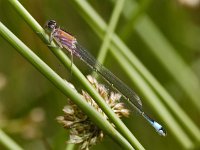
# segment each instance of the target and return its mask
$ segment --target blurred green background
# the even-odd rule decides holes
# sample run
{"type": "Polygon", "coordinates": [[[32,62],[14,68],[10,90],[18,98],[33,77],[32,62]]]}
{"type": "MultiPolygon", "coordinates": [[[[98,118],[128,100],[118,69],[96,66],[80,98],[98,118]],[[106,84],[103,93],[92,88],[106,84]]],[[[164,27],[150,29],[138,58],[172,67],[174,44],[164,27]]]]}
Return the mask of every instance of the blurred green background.
{"type": "MultiPolygon", "coordinates": [[[[62,114],[62,109],[68,99],[58,90],[31,65],[20,55],[0,36],[0,127],[21,146],[25,149],[47,149],[50,147],[53,149],[66,149],[67,132],[56,122],[55,118],[62,114]]],[[[188,66],[194,73],[198,79],[199,84],[200,74],[200,27],[199,6],[192,7],[177,0],[137,0],[138,6],[134,20],[135,27],[140,20],[147,15],[155,25],[156,29],[165,37],[188,66]]],[[[73,34],[83,46],[87,48],[95,57],[97,57],[102,41],[96,34],[89,25],[88,21],[83,18],[78,7],[73,0],[64,0],[60,1],[48,0],[19,0],[22,4],[37,21],[43,26],[47,20],[52,19],[56,20],[65,30],[73,34]]],[[[140,35],[138,27],[136,29],[128,28],[131,19],[126,19],[122,12],[115,31],[122,39],[125,43],[146,67],[176,100],[176,101],[190,117],[199,128],[200,126],[200,110],[175,80],[166,68],[157,58],[148,45],[140,35]]],[[[6,0],[0,0],[0,21],[4,24],[20,39],[28,46],[42,59],[61,76],[74,84],[79,90],[81,87],[74,77],[70,77],[70,71],[62,66],[55,56],[51,53],[47,47],[30,28],[6,0]]],[[[154,131],[137,113],[133,113],[130,118],[123,119],[125,123],[145,148],[149,150],[161,149],[164,150],[169,150],[184,149],[175,139],[169,131],[167,138],[163,138],[157,135],[154,131]]],[[[115,1],[109,0],[88,0],[88,2],[104,20],[108,23],[113,10],[115,1]]],[[[116,67],[117,62],[108,51],[104,64],[126,83],[130,83],[120,67],[116,67]]],[[[108,136],[103,141],[91,149],[120,149],[118,145],[111,140],[108,136]]],[[[77,65],[85,75],[92,72],[79,61],[75,60],[77,65]]],[[[123,11],[132,9],[134,0],[126,0],[123,11]]],[[[156,118],[157,114],[150,109],[152,108],[143,102],[146,111],[156,118]]],[[[184,82],[190,86],[193,76],[188,76],[188,80],[184,82]]],[[[171,62],[170,56],[166,56],[162,57],[171,62]]],[[[198,150],[199,141],[194,141],[198,150]]],[[[6,148],[0,144],[0,150],[6,148]]],[[[177,78],[182,73],[177,72],[177,78]]]]}

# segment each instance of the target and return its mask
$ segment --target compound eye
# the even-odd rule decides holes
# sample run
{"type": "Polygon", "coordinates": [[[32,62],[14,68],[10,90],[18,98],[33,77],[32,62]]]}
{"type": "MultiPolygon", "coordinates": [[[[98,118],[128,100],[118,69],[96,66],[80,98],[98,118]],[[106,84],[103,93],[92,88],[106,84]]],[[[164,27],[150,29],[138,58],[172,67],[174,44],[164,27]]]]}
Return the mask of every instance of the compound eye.
{"type": "Polygon", "coordinates": [[[57,27],[56,23],[57,22],[53,20],[49,20],[46,24],[45,27],[46,27],[50,30],[52,30],[56,28],[57,27]]]}

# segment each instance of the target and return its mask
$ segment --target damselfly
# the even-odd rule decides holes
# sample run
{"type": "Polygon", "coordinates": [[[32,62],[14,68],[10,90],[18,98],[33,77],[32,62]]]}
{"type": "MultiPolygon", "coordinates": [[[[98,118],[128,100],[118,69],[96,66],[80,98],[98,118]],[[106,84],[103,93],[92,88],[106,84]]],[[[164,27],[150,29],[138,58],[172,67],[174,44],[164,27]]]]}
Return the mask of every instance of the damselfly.
{"type": "Polygon", "coordinates": [[[158,133],[158,134],[162,136],[166,136],[166,132],[164,128],[158,123],[147,115],[146,115],[142,109],[142,103],[138,95],[130,88],[123,82],[118,78],[115,75],[102,65],[87,51],[77,42],[76,38],[71,35],[60,28],[54,20],[49,20],[51,21],[48,21],[45,27],[51,32],[50,35],[50,43],[54,39],[59,46],[60,47],[65,49],[69,51],[70,52],[72,57],[73,57],[73,55],[77,57],[98,73],[118,91],[130,102],[143,117],[146,120],[153,126],[158,133]]]}

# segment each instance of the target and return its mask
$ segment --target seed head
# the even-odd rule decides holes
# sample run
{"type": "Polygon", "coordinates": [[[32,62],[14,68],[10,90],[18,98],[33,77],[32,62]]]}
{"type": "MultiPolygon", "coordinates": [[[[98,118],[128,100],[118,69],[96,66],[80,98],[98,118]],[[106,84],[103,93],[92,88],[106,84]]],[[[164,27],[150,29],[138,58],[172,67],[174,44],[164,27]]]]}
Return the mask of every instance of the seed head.
{"type": "MultiPolygon", "coordinates": [[[[83,150],[87,150],[98,142],[102,140],[104,135],[102,130],[92,122],[88,116],[78,108],[78,106],[74,104],[71,100],[68,100],[68,105],[63,108],[64,115],[62,116],[57,117],[57,121],[61,124],[63,125],[63,127],[69,130],[69,139],[66,143],[80,144],[80,149],[83,150]]],[[[111,92],[109,93],[107,89],[106,89],[104,85],[98,83],[96,79],[89,75],[87,77],[88,80],[91,84],[97,90],[100,95],[116,114],[119,118],[123,116],[128,117],[130,112],[129,111],[129,110],[124,107],[124,104],[119,101],[121,97],[122,96],[118,93],[111,92]]],[[[83,90],[82,89],[82,94],[84,99],[86,100],[88,104],[95,108],[98,112],[102,114],[102,116],[108,120],[108,118],[106,115],[91,97],[88,93],[83,90]]],[[[75,89],[73,85],[69,83],[68,84],[74,89],[75,89]]]]}

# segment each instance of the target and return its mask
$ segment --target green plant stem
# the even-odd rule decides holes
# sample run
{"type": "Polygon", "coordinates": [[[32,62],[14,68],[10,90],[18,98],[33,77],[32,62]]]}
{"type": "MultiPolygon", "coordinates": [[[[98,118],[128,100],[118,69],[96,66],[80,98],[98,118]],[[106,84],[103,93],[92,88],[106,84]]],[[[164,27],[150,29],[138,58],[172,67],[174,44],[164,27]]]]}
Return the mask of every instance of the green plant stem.
{"type": "Polygon", "coordinates": [[[117,25],[117,23],[119,19],[119,17],[123,8],[125,0],[117,0],[110,20],[105,33],[106,33],[103,39],[102,44],[100,48],[97,60],[102,63],[103,63],[106,56],[107,51],[109,47],[109,45],[111,42],[111,38],[114,31],[117,25]]]}
{"type": "MultiPolygon", "coordinates": [[[[195,140],[200,141],[200,131],[199,129],[190,118],[177,103],[176,101],[164,88],[151,74],[146,68],[138,63],[139,67],[137,67],[138,71],[140,71],[141,74],[151,86],[163,100],[166,105],[170,108],[172,113],[176,116],[178,120],[181,124],[195,140]]],[[[148,32],[145,32],[140,25],[137,25],[137,28],[140,28],[140,31],[142,36],[146,38],[146,40],[150,42],[147,43],[149,43],[157,41],[160,43],[167,42],[165,41],[167,40],[159,41],[159,37],[160,36],[162,36],[161,40],[163,37],[156,28],[155,25],[153,25],[151,20],[144,14],[145,17],[141,19],[139,19],[139,22],[143,22],[142,25],[143,27],[144,25],[145,31],[147,27],[151,28],[149,30],[154,34],[148,34],[148,36],[150,36],[155,35],[153,36],[158,38],[151,41],[150,40],[153,38],[149,37],[148,38],[144,36],[146,36],[148,32]],[[146,21],[141,21],[144,19],[146,21]],[[156,32],[156,36],[155,34],[156,32]]],[[[135,62],[132,58],[136,57],[125,47],[124,47],[120,50],[124,51],[123,54],[124,54],[128,57],[126,57],[133,65],[134,66],[135,62]]],[[[141,6],[137,6],[135,2],[130,1],[129,4],[130,5],[135,9],[136,9],[141,6]]],[[[126,18],[131,18],[129,17],[131,14],[129,10],[129,13],[124,10],[123,12],[126,18]]],[[[137,23],[136,22],[132,22],[132,28],[133,30],[137,23]]],[[[156,47],[156,45],[155,44],[151,44],[151,48],[156,47]]],[[[129,27],[128,31],[131,32],[129,27]]],[[[189,71],[189,72],[193,74],[193,73],[189,71]]],[[[163,44],[158,44],[160,45],[162,45],[163,44]]],[[[164,56],[168,55],[166,54],[167,55],[162,55],[164,56]]],[[[166,44],[169,45],[169,44],[170,43],[166,44]]],[[[176,50],[171,50],[174,51],[176,50]]],[[[196,79],[195,77],[194,80],[196,79]]]]}
{"type": "MultiPolygon", "coordinates": [[[[69,86],[65,80],[64,80],[59,76],[47,65],[36,55],[23,43],[11,32],[0,22],[0,33],[3,38],[7,41],[25,58],[39,71],[52,83],[65,95],[71,99],[76,104],[89,116],[91,120],[95,123],[103,130],[121,146],[126,149],[133,149],[133,148],[125,138],[119,134],[119,132],[98,112],[85,101],[82,96],[69,86]]],[[[0,140],[2,140],[1,137],[0,140]]]]}
{"type": "MultiPolygon", "coordinates": [[[[176,101],[164,88],[155,78],[145,67],[139,64],[136,65],[140,65],[140,71],[142,71],[142,75],[144,78],[162,99],[165,105],[167,105],[172,113],[174,114],[176,119],[178,119],[178,120],[185,129],[195,140],[200,141],[200,131],[199,129],[190,118],[184,111],[176,102],[176,101]]],[[[112,54],[114,55],[117,50],[118,52],[120,48],[122,52],[123,51],[126,51],[126,56],[127,54],[126,60],[128,60],[134,67],[136,57],[130,51],[125,45],[121,45],[121,47],[116,47],[118,46],[113,44],[111,50],[112,54]]],[[[158,106],[158,109],[155,110],[157,114],[159,114],[163,120],[167,120],[164,122],[168,122],[166,116],[165,118],[163,113],[162,115],[162,110],[161,112],[158,106]]],[[[132,78],[133,76],[130,75],[130,79],[135,83],[139,82],[140,80],[139,81],[136,77],[132,78]]],[[[144,100],[149,100],[148,103],[150,104],[154,101],[151,101],[150,97],[148,97],[144,100]]],[[[138,85],[142,92],[146,88],[141,88],[140,84],[142,84],[143,83],[138,83],[138,85]]],[[[120,42],[118,38],[113,38],[117,41],[120,42]]],[[[126,70],[128,70],[132,67],[130,66],[131,67],[126,70]]],[[[122,68],[127,68],[125,67],[124,67],[122,68]]],[[[173,133],[176,134],[176,132],[173,133]]]]}
{"type": "Polygon", "coordinates": [[[168,128],[166,129],[171,131],[171,132],[175,137],[183,146],[187,148],[191,148],[195,146],[194,145],[192,141],[180,126],[176,120],[162,103],[159,99],[159,98],[153,91],[151,87],[147,85],[146,81],[143,80],[136,70],[132,69],[132,68],[129,62],[123,56],[119,56],[121,55],[116,48],[112,48],[112,45],[111,47],[111,51],[115,51],[113,54],[115,58],[123,68],[124,70],[127,74],[130,77],[135,76],[133,77],[138,79],[137,80],[135,83],[137,86],[143,89],[142,92],[145,98],[147,99],[147,98],[151,99],[151,103],[149,103],[149,104],[153,110],[155,110],[160,113],[156,114],[161,117],[159,118],[164,118],[165,126],[168,128]]]}
{"type": "MultiPolygon", "coordinates": [[[[200,94],[199,89],[200,91],[200,82],[198,78],[187,63],[185,62],[170,43],[163,35],[156,26],[147,15],[144,14],[143,17],[138,20],[137,24],[132,26],[132,28],[136,30],[136,31],[143,41],[147,44],[151,51],[169,73],[184,91],[190,98],[194,104],[199,109],[200,109],[200,105],[199,100],[200,94]]],[[[128,13],[124,13],[125,17],[128,18],[132,14],[128,13]]],[[[131,1],[131,5],[137,7],[137,6],[136,2],[131,1]]],[[[124,12],[126,11],[125,9],[124,12]]]]}
{"type": "Polygon", "coordinates": [[[200,105],[199,100],[200,94],[199,90],[200,90],[199,80],[190,68],[184,61],[180,56],[174,49],[172,45],[169,43],[155,26],[153,22],[152,22],[146,17],[145,17],[139,21],[136,27],[137,31],[140,35],[144,41],[151,49],[151,51],[168,71],[180,86],[184,91],[190,98],[194,104],[194,105],[200,109],[200,105]]]}
{"type": "MultiPolygon", "coordinates": [[[[193,137],[199,137],[198,132],[195,133],[195,131],[200,131],[197,127],[178,105],[176,105],[180,111],[176,112],[176,108],[171,105],[176,102],[172,99],[173,103],[168,103],[168,98],[172,98],[164,88],[159,88],[162,87],[161,85],[151,74],[136,57],[126,45],[114,34],[112,37],[113,46],[116,47],[112,52],[113,53],[118,50],[124,55],[126,56],[126,57],[139,72],[151,85],[161,96],[168,106],[173,108],[172,110],[180,120],[180,121],[185,123],[182,125],[188,128],[186,128],[193,137]],[[195,128],[190,129],[190,125],[191,125],[195,128]],[[188,118],[185,121],[184,117],[188,118]],[[156,83],[155,85],[153,84],[156,83]],[[181,113],[178,112],[183,112],[181,113]]],[[[80,1],[76,0],[74,4],[76,4],[77,8],[77,9],[83,17],[89,24],[100,37],[103,38],[106,30],[107,26],[103,20],[101,18],[89,5],[89,4],[84,1],[80,1]]],[[[184,139],[189,139],[186,137],[187,138],[183,138],[179,137],[181,138],[177,138],[183,147],[191,147],[191,141],[185,142],[184,139]]],[[[165,118],[166,115],[161,113],[157,108],[156,110],[157,114],[159,114],[165,122],[169,123],[168,122],[169,119],[165,118]]],[[[151,104],[151,99],[147,98],[146,100],[150,100],[147,102],[151,104]]],[[[176,136],[180,133],[175,132],[172,133],[176,136]]],[[[137,78],[133,77],[135,78],[130,78],[133,80],[137,80],[137,78]]],[[[169,128],[173,129],[173,125],[169,128]]],[[[173,118],[172,116],[169,118],[173,118]]],[[[181,126],[180,129],[181,131],[181,126]]]]}
{"type": "MultiPolygon", "coordinates": [[[[75,66],[74,64],[72,68],[71,67],[71,62],[70,60],[61,49],[55,48],[55,44],[52,43],[52,47],[49,48],[52,50],[52,51],[66,67],[71,68],[74,75],[85,88],[85,89],[90,95],[97,103],[109,118],[112,122],[118,129],[119,132],[129,141],[131,145],[137,149],[145,149],[133,135],[130,131],[124,124],[116,115],[111,109],[105,102],[102,98],[97,92],[90,84],[84,76],[75,66]]],[[[28,24],[36,33],[40,33],[39,36],[44,42],[49,44],[49,40],[48,36],[44,33],[44,31],[40,26],[34,19],[25,9],[18,1],[16,1],[8,0],[15,9],[22,17],[28,24]]]]}
{"type": "Polygon", "coordinates": [[[0,142],[6,147],[11,150],[23,150],[23,148],[22,148],[14,141],[0,129],[0,142]]]}
{"type": "Polygon", "coordinates": [[[76,149],[76,145],[74,144],[69,144],[69,142],[66,146],[65,150],[75,150],[76,149]]]}
{"type": "MultiPolygon", "coordinates": [[[[128,15],[126,16],[129,16],[129,21],[127,21],[126,25],[122,27],[122,28],[120,32],[120,37],[125,41],[129,38],[132,33],[132,31],[134,27],[137,23],[140,18],[142,18],[142,15],[146,13],[145,12],[149,7],[153,1],[154,0],[142,0],[139,6],[137,7],[133,5],[132,6],[132,1],[127,1],[128,4],[126,5],[127,7],[125,8],[128,8],[128,6],[131,6],[132,10],[131,8],[131,13],[128,15]]],[[[130,12],[128,11],[123,11],[123,13],[130,12]]]]}

